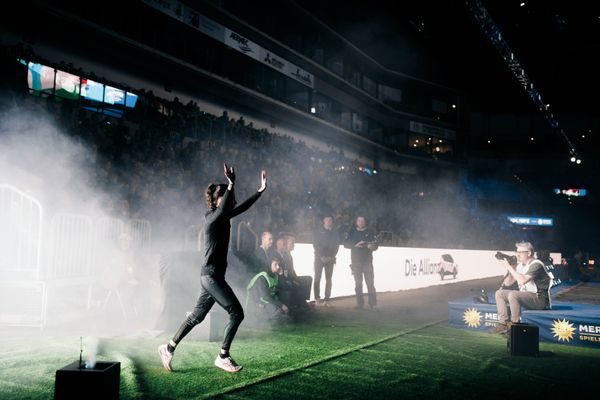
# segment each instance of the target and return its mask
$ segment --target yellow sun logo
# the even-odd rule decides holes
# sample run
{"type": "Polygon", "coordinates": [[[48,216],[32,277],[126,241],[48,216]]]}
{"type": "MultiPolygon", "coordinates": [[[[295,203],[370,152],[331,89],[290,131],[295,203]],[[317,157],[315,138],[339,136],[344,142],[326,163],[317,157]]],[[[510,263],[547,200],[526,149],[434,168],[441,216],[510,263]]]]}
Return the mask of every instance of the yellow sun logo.
{"type": "Polygon", "coordinates": [[[567,342],[573,339],[575,329],[571,323],[565,319],[561,320],[556,320],[553,322],[551,330],[554,336],[558,338],[559,341],[565,341],[567,342]]]}
{"type": "Polygon", "coordinates": [[[481,314],[474,308],[468,308],[464,311],[463,315],[463,319],[468,326],[471,327],[479,327],[481,324],[481,314]]]}

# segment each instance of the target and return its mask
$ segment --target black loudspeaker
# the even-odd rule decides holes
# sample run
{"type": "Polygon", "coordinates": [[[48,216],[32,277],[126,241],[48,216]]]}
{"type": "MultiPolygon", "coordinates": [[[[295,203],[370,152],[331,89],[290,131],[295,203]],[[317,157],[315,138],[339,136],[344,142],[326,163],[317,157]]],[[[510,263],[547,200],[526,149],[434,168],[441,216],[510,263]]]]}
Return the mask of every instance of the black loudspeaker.
{"type": "Polygon", "coordinates": [[[520,356],[538,356],[539,352],[539,329],[537,326],[530,324],[518,323],[514,323],[508,328],[507,341],[507,350],[511,355],[520,356]]]}
{"type": "Polygon", "coordinates": [[[97,362],[93,368],[80,367],[80,361],[76,361],[56,371],[54,398],[56,400],[70,400],[91,399],[96,400],[119,399],[120,371],[120,362],[97,362]]]}

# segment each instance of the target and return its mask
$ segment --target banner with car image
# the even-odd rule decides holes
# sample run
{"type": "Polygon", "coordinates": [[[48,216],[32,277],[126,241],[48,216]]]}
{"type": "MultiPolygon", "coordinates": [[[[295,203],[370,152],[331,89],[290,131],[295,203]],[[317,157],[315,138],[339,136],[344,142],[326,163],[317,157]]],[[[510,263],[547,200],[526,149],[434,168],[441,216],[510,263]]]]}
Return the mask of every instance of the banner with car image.
{"type": "MultiPolygon", "coordinates": [[[[435,249],[419,248],[387,247],[382,246],[373,253],[373,260],[376,291],[381,292],[420,288],[435,285],[479,279],[498,276],[499,285],[505,270],[503,262],[495,258],[496,250],[435,249]]],[[[332,297],[354,295],[354,282],[350,269],[350,249],[340,246],[332,279],[332,297]]],[[[292,253],[296,274],[314,276],[314,250],[312,244],[304,243],[298,243],[292,253]]],[[[558,263],[561,259],[559,253],[551,253],[551,257],[558,263]]],[[[514,251],[502,251],[513,255],[514,251]]]]}

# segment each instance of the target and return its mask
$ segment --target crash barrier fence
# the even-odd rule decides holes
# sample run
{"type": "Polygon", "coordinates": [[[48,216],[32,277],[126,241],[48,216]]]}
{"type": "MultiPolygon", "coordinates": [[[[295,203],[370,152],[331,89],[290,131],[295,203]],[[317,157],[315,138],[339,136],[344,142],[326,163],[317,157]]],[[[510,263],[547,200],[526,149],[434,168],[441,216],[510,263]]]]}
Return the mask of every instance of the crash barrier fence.
{"type": "Polygon", "coordinates": [[[84,284],[90,287],[93,276],[100,269],[104,267],[103,263],[98,261],[111,247],[116,248],[121,240],[129,240],[129,245],[137,249],[143,249],[151,246],[152,236],[152,229],[150,221],[143,219],[129,219],[125,221],[118,218],[106,217],[94,219],[85,215],[66,213],[59,213],[52,216],[50,221],[46,221],[40,201],[12,185],[0,184],[0,325],[45,326],[49,294],[50,289],[84,284]]]}

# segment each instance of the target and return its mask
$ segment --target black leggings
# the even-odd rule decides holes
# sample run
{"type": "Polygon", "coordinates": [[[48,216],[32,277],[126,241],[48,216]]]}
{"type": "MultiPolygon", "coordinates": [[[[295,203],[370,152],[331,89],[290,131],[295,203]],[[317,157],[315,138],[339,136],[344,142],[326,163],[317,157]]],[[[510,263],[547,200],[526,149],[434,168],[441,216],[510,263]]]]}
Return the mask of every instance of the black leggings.
{"type": "Polygon", "coordinates": [[[173,338],[173,342],[177,344],[191,331],[193,327],[202,322],[207,314],[215,303],[219,304],[229,315],[229,321],[225,328],[224,338],[222,346],[222,349],[229,350],[239,326],[244,318],[243,308],[235,295],[233,291],[224,278],[220,278],[212,276],[205,275],[201,277],[201,284],[202,288],[196,305],[193,311],[185,320],[173,338]]]}

